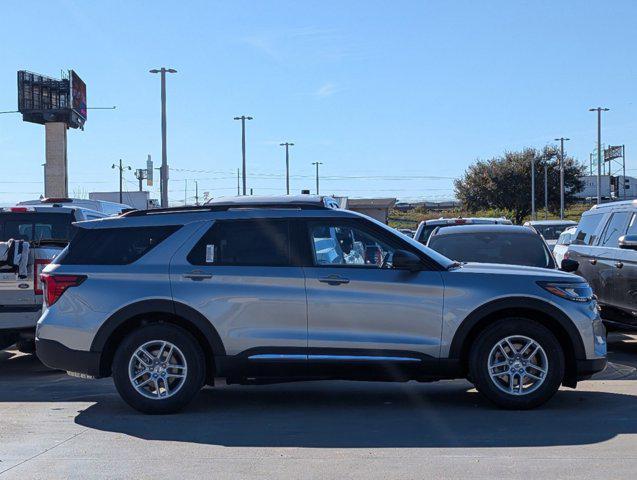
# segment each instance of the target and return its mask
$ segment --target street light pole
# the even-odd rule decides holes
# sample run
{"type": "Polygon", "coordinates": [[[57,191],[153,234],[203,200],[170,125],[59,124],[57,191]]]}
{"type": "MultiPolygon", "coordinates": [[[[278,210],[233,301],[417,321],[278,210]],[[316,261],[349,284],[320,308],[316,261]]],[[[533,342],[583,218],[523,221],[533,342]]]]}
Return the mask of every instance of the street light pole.
{"type": "Polygon", "coordinates": [[[317,162],[319,161],[311,163],[316,166],[316,194],[319,195],[319,165],[322,165],[322,162],[317,162]]]}
{"type": "Polygon", "coordinates": [[[562,137],[554,139],[556,141],[560,141],[560,160],[559,164],[560,174],[560,219],[564,219],[564,197],[565,193],[564,182],[564,142],[570,140],[569,138],[562,137]]]}
{"type": "Polygon", "coordinates": [[[286,143],[280,143],[280,146],[284,146],[285,147],[286,159],[286,194],[288,195],[290,194],[289,175],[289,148],[290,146],[294,146],[294,143],[288,142],[284,142],[286,143]]]}
{"type": "Polygon", "coordinates": [[[596,111],[597,113],[598,126],[597,139],[597,154],[598,158],[597,167],[597,203],[601,205],[601,178],[602,158],[601,135],[601,113],[609,110],[608,108],[600,107],[590,108],[589,111],[596,111]]]}
{"type": "Polygon", "coordinates": [[[250,116],[243,115],[239,117],[234,117],[234,120],[241,120],[242,128],[242,188],[244,197],[247,193],[246,167],[246,140],[245,121],[254,119],[250,116]]]}
{"type": "Polygon", "coordinates": [[[161,207],[168,208],[168,172],[169,170],[167,160],[167,132],[166,103],[166,73],[177,73],[176,69],[161,67],[161,69],[151,69],[149,72],[154,74],[161,73],[161,103],[162,117],[161,121],[162,139],[162,161],[160,171],[160,184],[161,200],[160,198],[161,207]]]}

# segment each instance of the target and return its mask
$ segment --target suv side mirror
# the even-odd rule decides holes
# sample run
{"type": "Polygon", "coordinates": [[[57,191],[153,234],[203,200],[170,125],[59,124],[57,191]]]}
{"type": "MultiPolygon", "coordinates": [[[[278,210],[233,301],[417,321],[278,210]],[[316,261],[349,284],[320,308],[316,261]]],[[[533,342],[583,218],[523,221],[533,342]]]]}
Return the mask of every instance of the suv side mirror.
{"type": "Polygon", "coordinates": [[[636,250],[637,250],[637,235],[628,234],[628,235],[621,236],[618,241],[619,245],[619,248],[623,249],[636,250]]]}
{"type": "Polygon", "coordinates": [[[414,272],[419,271],[423,269],[423,264],[421,260],[418,256],[411,252],[404,250],[396,250],[393,255],[392,262],[393,268],[398,269],[405,269],[414,272]]]}
{"type": "Polygon", "coordinates": [[[579,262],[576,261],[571,259],[563,259],[561,263],[560,268],[562,271],[569,272],[575,272],[578,270],[579,266],[579,262]]]}

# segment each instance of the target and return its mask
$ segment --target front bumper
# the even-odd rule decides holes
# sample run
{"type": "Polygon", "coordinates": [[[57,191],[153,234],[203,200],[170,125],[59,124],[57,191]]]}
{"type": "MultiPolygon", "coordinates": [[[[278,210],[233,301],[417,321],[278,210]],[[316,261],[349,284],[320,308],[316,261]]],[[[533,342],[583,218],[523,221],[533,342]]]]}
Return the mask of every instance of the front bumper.
{"type": "Polygon", "coordinates": [[[96,352],[75,350],[71,349],[56,341],[44,339],[36,338],[36,353],[41,362],[47,366],[54,369],[64,370],[77,376],[82,376],[96,378],[100,378],[100,364],[101,352],[96,352]]]}

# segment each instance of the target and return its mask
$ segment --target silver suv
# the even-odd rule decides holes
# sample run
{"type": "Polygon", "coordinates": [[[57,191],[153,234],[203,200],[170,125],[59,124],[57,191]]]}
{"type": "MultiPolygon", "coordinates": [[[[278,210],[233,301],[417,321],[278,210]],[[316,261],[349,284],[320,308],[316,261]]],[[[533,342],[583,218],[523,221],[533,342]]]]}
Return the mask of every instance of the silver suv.
{"type": "Polygon", "coordinates": [[[81,224],[75,240],[43,273],[47,306],[37,326],[37,352],[44,364],[84,377],[112,377],[123,400],[142,412],[169,413],[184,407],[203,386],[223,377],[228,384],[263,383],[294,379],[344,379],[397,381],[469,378],[486,397],[501,407],[521,409],[536,407],[551,398],[561,384],[575,388],[577,381],[605,368],[606,338],[591,290],[581,277],[555,270],[496,264],[458,264],[369,217],[349,211],[329,208],[321,197],[307,196],[260,199],[253,197],[199,207],[131,212],[121,217],[81,224]]]}

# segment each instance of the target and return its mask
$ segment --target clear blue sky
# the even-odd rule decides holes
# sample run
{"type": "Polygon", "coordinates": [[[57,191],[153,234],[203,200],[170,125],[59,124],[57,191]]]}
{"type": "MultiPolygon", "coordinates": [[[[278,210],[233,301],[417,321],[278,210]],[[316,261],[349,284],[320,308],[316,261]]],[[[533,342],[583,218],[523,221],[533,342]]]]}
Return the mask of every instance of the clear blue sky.
{"type": "MultiPolygon", "coordinates": [[[[87,83],[89,106],[117,106],[117,111],[90,111],[85,131],[69,131],[70,193],[117,189],[117,176],[110,166],[120,158],[133,168],[142,167],[149,152],[158,163],[161,156],[159,78],[147,70],[166,65],[180,71],[168,79],[169,162],[171,166],[170,202],[183,201],[185,179],[189,185],[188,197],[194,195],[193,179],[214,196],[236,192],[236,168],[240,166],[240,125],[232,117],[246,113],[256,118],[248,125],[248,184],[259,194],[284,193],[284,153],[278,142],[288,140],[296,143],[291,152],[292,189],[314,188],[314,161],[322,161],[322,193],[362,196],[397,196],[402,199],[447,199],[453,195],[451,178],[460,175],[473,160],[528,146],[540,147],[562,135],[570,137],[568,152],[585,162],[596,140],[596,117],[586,109],[599,104],[611,108],[604,120],[604,139],[612,144],[627,144],[628,168],[637,170],[637,64],[635,60],[637,2],[631,1],[262,1],[119,1],[97,2],[61,1],[3,2],[0,33],[0,110],[16,109],[16,71],[21,68],[58,77],[60,70],[74,68],[87,83]]],[[[0,203],[36,197],[43,189],[44,127],[22,122],[19,115],[0,115],[0,203]]],[[[132,172],[127,174],[127,187],[137,188],[132,172]]]]}

